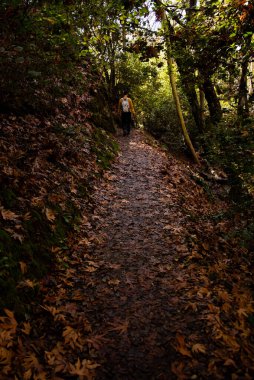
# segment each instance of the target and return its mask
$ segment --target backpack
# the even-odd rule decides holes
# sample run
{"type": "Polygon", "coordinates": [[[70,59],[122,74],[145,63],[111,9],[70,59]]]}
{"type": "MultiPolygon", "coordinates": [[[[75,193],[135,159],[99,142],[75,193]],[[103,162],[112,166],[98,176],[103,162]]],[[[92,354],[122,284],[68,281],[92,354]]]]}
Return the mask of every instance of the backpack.
{"type": "Polygon", "coordinates": [[[122,108],[123,112],[130,112],[129,102],[128,99],[123,99],[122,102],[122,108]]]}

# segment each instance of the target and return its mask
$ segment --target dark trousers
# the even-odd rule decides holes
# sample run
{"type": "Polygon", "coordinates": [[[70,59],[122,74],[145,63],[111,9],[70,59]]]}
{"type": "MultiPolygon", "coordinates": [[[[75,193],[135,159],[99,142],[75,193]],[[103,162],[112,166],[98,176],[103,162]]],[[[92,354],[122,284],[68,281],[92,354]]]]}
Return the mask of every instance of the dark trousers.
{"type": "Polygon", "coordinates": [[[124,134],[128,134],[130,133],[131,125],[131,112],[122,112],[122,117],[121,117],[123,132],[124,134]]]}

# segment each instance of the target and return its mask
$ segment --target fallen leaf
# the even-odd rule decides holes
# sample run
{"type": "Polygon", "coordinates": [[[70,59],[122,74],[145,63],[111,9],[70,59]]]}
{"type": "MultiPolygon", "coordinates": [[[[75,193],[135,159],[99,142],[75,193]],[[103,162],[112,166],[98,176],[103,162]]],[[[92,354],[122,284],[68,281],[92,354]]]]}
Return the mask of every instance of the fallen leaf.
{"type": "Polygon", "coordinates": [[[105,339],[105,334],[101,334],[103,335],[98,335],[90,336],[87,340],[86,338],[86,342],[90,344],[91,346],[97,350],[99,350],[106,344],[110,342],[110,340],[106,338],[105,339]]]}
{"type": "Polygon", "coordinates": [[[33,369],[41,370],[41,366],[35,354],[36,353],[30,352],[24,359],[24,366],[26,370],[33,369]]]}
{"type": "Polygon", "coordinates": [[[86,376],[86,380],[90,380],[94,379],[93,371],[92,370],[100,366],[99,364],[91,362],[92,361],[88,360],[85,359],[81,362],[79,358],[78,359],[74,366],[70,362],[69,364],[70,370],[69,368],[69,373],[72,375],[86,376]]]}
{"type": "Polygon", "coordinates": [[[2,206],[0,209],[1,213],[3,219],[6,220],[17,221],[17,220],[19,217],[19,215],[18,215],[13,212],[9,210],[5,210],[2,206]]]}
{"type": "Polygon", "coordinates": [[[70,326],[66,326],[64,329],[62,336],[63,336],[65,344],[70,345],[73,349],[76,347],[82,349],[83,345],[82,343],[82,339],[80,334],[79,331],[78,331],[70,326]]]}
{"type": "Polygon", "coordinates": [[[99,269],[92,266],[87,266],[89,267],[84,268],[84,271],[92,273],[96,271],[97,270],[99,269]]]}
{"type": "Polygon", "coordinates": [[[119,279],[110,279],[112,280],[108,280],[108,284],[111,285],[119,285],[120,281],[119,279]]]}
{"type": "Polygon", "coordinates": [[[184,372],[184,363],[182,362],[173,362],[171,365],[171,369],[174,374],[176,375],[177,379],[178,380],[186,380],[187,378],[187,377],[184,372]]]}
{"type": "Polygon", "coordinates": [[[38,284],[38,283],[32,280],[28,279],[25,280],[20,282],[17,287],[20,288],[26,287],[31,288],[35,288],[38,284]]]}
{"type": "Polygon", "coordinates": [[[177,334],[176,339],[178,343],[177,347],[176,348],[177,351],[181,353],[181,354],[185,356],[192,357],[191,353],[186,346],[185,340],[184,336],[180,335],[178,335],[177,334]]]}
{"type": "Polygon", "coordinates": [[[23,235],[17,234],[15,231],[12,235],[12,236],[15,240],[19,240],[20,243],[23,243],[24,237],[23,235]]]}
{"type": "Polygon", "coordinates": [[[23,324],[23,328],[21,330],[24,334],[29,335],[30,335],[31,330],[31,326],[29,322],[24,322],[23,324]]]}
{"type": "Polygon", "coordinates": [[[52,210],[48,208],[47,209],[46,207],[45,212],[47,218],[50,222],[54,222],[56,218],[56,216],[53,210],[52,210]]]}
{"type": "Polygon", "coordinates": [[[123,334],[127,332],[128,331],[129,321],[125,320],[127,321],[120,322],[116,322],[111,324],[113,326],[108,330],[111,331],[116,331],[120,333],[121,334],[123,334]]]}
{"type": "Polygon", "coordinates": [[[232,366],[236,368],[237,368],[236,364],[233,359],[228,358],[224,363],[225,366],[232,366]]]}
{"type": "Polygon", "coordinates": [[[201,353],[205,354],[206,352],[206,347],[202,344],[197,343],[193,345],[191,350],[193,351],[191,352],[197,353],[201,353]]]}

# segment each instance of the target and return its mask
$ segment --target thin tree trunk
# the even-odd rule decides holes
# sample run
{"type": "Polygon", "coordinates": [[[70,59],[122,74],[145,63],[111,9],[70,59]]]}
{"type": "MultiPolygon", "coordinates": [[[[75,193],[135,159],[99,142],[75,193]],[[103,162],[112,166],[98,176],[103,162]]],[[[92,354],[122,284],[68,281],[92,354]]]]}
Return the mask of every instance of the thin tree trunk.
{"type": "Polygon", "coordinates": [[[250,76],[248,78],[248,94],[251,96],[253,93],[254,88],[253,83],[253,79],[254,69],[253,71],[254,67],[253,62],[250,62],[249,67],[250,76]]]}
{"type": "Polygon", "coordinates": [[[197,95],[194,84],[192,83],[188,83],[186,87],[185,85],[186,93],[187,97],[190,104],[193,116],[198,129],[201,134],[204,130],[204,121],[202,118],[201,109],[198,100],[197,95]]]}
{"type": "Polygon", "coordinates": [[[238,116],[245,118],[249,116],[248,94],[247,79],[248,67],[248,63],[249,65],[248,59],[245,59],[242,64],[242,69],[239,87],[238,96],[238,108],[237,110],[238,116]]]}
{"type": "Polygon", "coordinates": [[[177,112],[184,137],[185,141],[191,152],[196,162],[200,165],[200,162],[197,154],[193,146],[186,127],[185,124],[181,107],[180,102],[179,96],[177,90],[174,73],[173,68],[173,61],[171,55],[171,44],[169,34],[169,30],[166,17],[165,10],[163,13],[163,22],[164,32],[166,44],[166,50],[167,58],[168,72],[170,80],[172,91],[173,96],[175,103],[177,112]]]}
{"type": "MultiPolygon", "coordinates": [[[[189,102],[194,120],[199,131],[202,134],[204,130],[204,118],[203,120],[195,86],[195,74],[191,68],[191,67],[186,68],[186,63],[180,58],[176,58],[176,62],[181,76],[181,80],[184,87],[185,92],[189,102]]],[[[187,21],[191,21],[193,14],[197,5],[197,0],[189,0],[189,8],[186,9],[187,17],[187,21]]],[[[186,50],[186,54],[188,54],[187,52],[186,50]]]]}
{"type": "Polygon", "coordinates": [[[219,123],[222,117],[222,111],[221,107],[220,102],[215,91],[213,84],[210,78],[211,77],[206,77],[202,76],[204,77],[203,85],[203,89],[208,106],[212,123],[216,124],[219,123]]]}
{"type": "Polygon", "coordinates": [[[124,53],[126,50],[127,34],[126,31],[126,21],[124,20],[122,28],[122,34],[123,48],[124,53]]]}
{"type": "Polygon", "coordinates": [[[204,129],[204,121],[202,118],[200,105],[199,104],[197,95],[195,87],[195,78],[193,74],[188,70],[188,72],[186,72],[186,70],[180,59],[177,59],[176,62],[181,76],[181,80],[184,87],[185,92],[189,102],[194,120],[195,120],[196,125],[200,133],[203,133],[204,129]]]}
{"type": "Polygon", "coordinates": [[[205,95],[202,89],[200,87],[199,90],[199,98],[200,112],[200,116],[202,121],[202,125],[204,125],[205,113],[205,95]]]}

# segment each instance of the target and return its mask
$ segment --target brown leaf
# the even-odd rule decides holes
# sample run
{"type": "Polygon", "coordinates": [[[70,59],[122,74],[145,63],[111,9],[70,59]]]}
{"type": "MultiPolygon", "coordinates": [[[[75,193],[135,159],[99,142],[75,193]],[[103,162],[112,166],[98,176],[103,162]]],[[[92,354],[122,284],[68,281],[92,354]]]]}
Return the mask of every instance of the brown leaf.
{"type": "Polygon", "coordinates": [[[24,288],[26,287],[31,288],[35,288],[38,284],[38,283],[32,280],[28,279],[25,280],[20,282],[17,287],[20,288],[24,288]]]}
{"type": "Polygon", "coordinates": [[[19,240],[21,244],[22,242],[23,244],[24,236],[15,232],[12,234],[12,236],[15,240],[19,240]]]}
{"type": "Polygon", "coordinates": [[[181,353],[181,354],[185,356],[192,357],[191,353],[186,346],[185,340],[184,336],[180,335],[178,335],[177,334],[176,339],[178,343],[177,347],[176,348],[177,351],[181,353]]]}
{"type": "Polygon", "coordinates": [[[120,320],[118,323],[118,321],[114,323],[111,324],[112,326],[113,327],[108,330],[110,331],[116,331],[120,333],[121,334],[123,334],[127,332],[128,331],[129,321],[125,320],[127,321],[120,322],[120,320]]]}
{"type": "Polygon", "coordinates": [[[85,268],[84,271],[91,273],[95,272],[98,268],[96,268],[92,266],[89,266],[85,268]]]}
{"type": "Polygon", "coordinates": [[[100,350],[101,347],[107,343],[111,341],[110,340],[106,338],[104,338],[105,334],[101,334],[103,335],[97,335],[91,336],[87,339],[86,340],[91,346],[97,350],[100,350]]]}
{"type": "Polygon", "coordinates": [[[4,311],[7,316],[8,317],[0,317],[0,329],[9,330],[10,330],[11,333],[14,334],[16,333],[16,331],[18,324],[16,320],[13,312],[7,309],[4,309],[4,311]]]}
{"type": "Polygon", "coordinates": [[[29,369],[26,371],[25,370],[24,376],[24,380],[30,380],[32,378],[33,372],[32,374],[32,369],[31,368],[29,369]]]}
{"type": "MultiPolygon", "coordinates": [[[[42,371],[40,371],[36,374],[34,374],[33,380],[47,380],[47,376],[46,372],[42,371]]],[[[56,378],[53,379],[56,380],[56,378]]]]}
{"type": "Polygon", "coordinates": [[[24,327],[20,330],[25,334],[28,335],[30,335],[31,330],[31,326],[29,322],[26,323],[25,321],[23,324],[24,327]]]}
{"type": "Polygon", "coordinates": [[[227,291],[223,290],[218,290],[218,295],[221,300],[225,302],[227,302],[231,301],[231,297],[232,298],[228,293],[227,291]]]}
{"type": "Polygon", "coordinates": [[[66,354],[66,351],[62,343],[58,342],[56,346],[50,351],[46,351],[45,354],[46,354],[46,358],[48,365],[53,366],[55,372],[64,372],[67,365],[64,355],[66,354]]]}
{"type": "Polygon", "coordinates": [[[70,362],[69,364],[70,370],[69,368],[69,373],[72,375],[86,376],[86,379],[89,380],[93,380],[94,378],[93,369],[94,369],[101,365],[94,363],[93,363],[89,360],[84,359],[81,364],[81,362],[79,358],[78,359],[74,366],[70,362]]]}
{"type": "Polygon", "coordinates": [[[204,250],[207,251],[209,250],[209,244],[207,243],[203,243],[201,244],[204,250]]]}
{"type": "Polygon", "coordinates": [[[108,267],[111,269],[118,269],[122,266],[119,264],[115,264],[111,263],[113,264],[108,264],[108,267]]]}
{"type": "Polygon", "coordinates": [[[177,379],[178,380],[186,380],[187,378],[187,377],[184,372],[184,363],[182,362],[173,362],[171,365],[171,369],[174,374],[176,375],[177,379]]]}
{"type": "Polygon", "coordinates": [[[17,220],[19,217],[19,215],[18,215],[13,212],[9,210],[5,210],[2,206],[0,209],[1,214],[3,219],[6,220],[17,221],[17,220]]]}
{"type": "Polygon", "coordinates": [[[52,210],[48,208],[47,209],[46,207],[45,212],[47,218],[50,222],[54,222],[56,218],[56,216],[53,210],[52,210]]]}
{"type": "Polygon", "coordinates": [[[237,313],[240,318],[244,316],[244,317],[248,317],[248,310],[244,308],[241,308],[237,310],[237,313]]]}
{"type": "Polygon", "coordinates": [[[52,306],[48,306],[46,305],[41,307],[47,311],[49,311],[52,315],[53,316],[57,315],[61,311],[52,306]]]}
{"type": "Polygon", "coordinates": [[[76,347],[82,349],[83,346],[82,341],[80,334],[80,333],[70,326],[66,326],[64,329],[63,334],[62,334],[64,338],[65,344],[66,344],[70,345],[73,349],[76,347]]]}
{"type": "Polygon", "coordinates": [[[233,350],[235,351],[239,351],[240,347],[239,343],[238,343],[234,337],[229,335],[223,334],[222,335],[223,341],[225,342],[227,346],[228,346],[233,350]]]}
{"type": "Polygon", "coordinates": [[[236,368],[237,368],[236,364],[233,359],[228,358],[224,363],[225,366],[232,366],[236,368]]]}
{"type": "Polygon", "coordinates": [[[13,352],[12,351],[7,349],[8,348],[0,347],[0,364],[2,365],[6,365],[11,364],[12,359],[13,355],[13,352]]]}
{"type": "Polygon", "coordinates": [[[24,366],[26,370],[33,369],[41,370],[41,366],[36,356],[33,352],[30,352],[24,359],[24,366]]]}
{"type": "Polygon", "coordinates": [[[26,221],[31,219],[31,215],[30,212],[27,212],[23,217],[24,220],[26,221]]]}
{"type": "Polygon", "coordinates": [[[111,285],[119,285],[120,281],[119,279],[110,279],[112,280],[108,280],[108,284],[111,285]]]}
{"type": "Polygon", "coordinates": [[[191,350],[192,350],[193,353],[201,353],[205,354],[206,352],[206,347],[202,344],[197,343],[193,345],[191,350]]]}
{"type": "Polygon", "coordinates": [[[87,238],[83,238],[79,240],[78,245],[85,245],[83,246],[88,247],[90,244],[91,246],[91,244],[87,238]]]}

